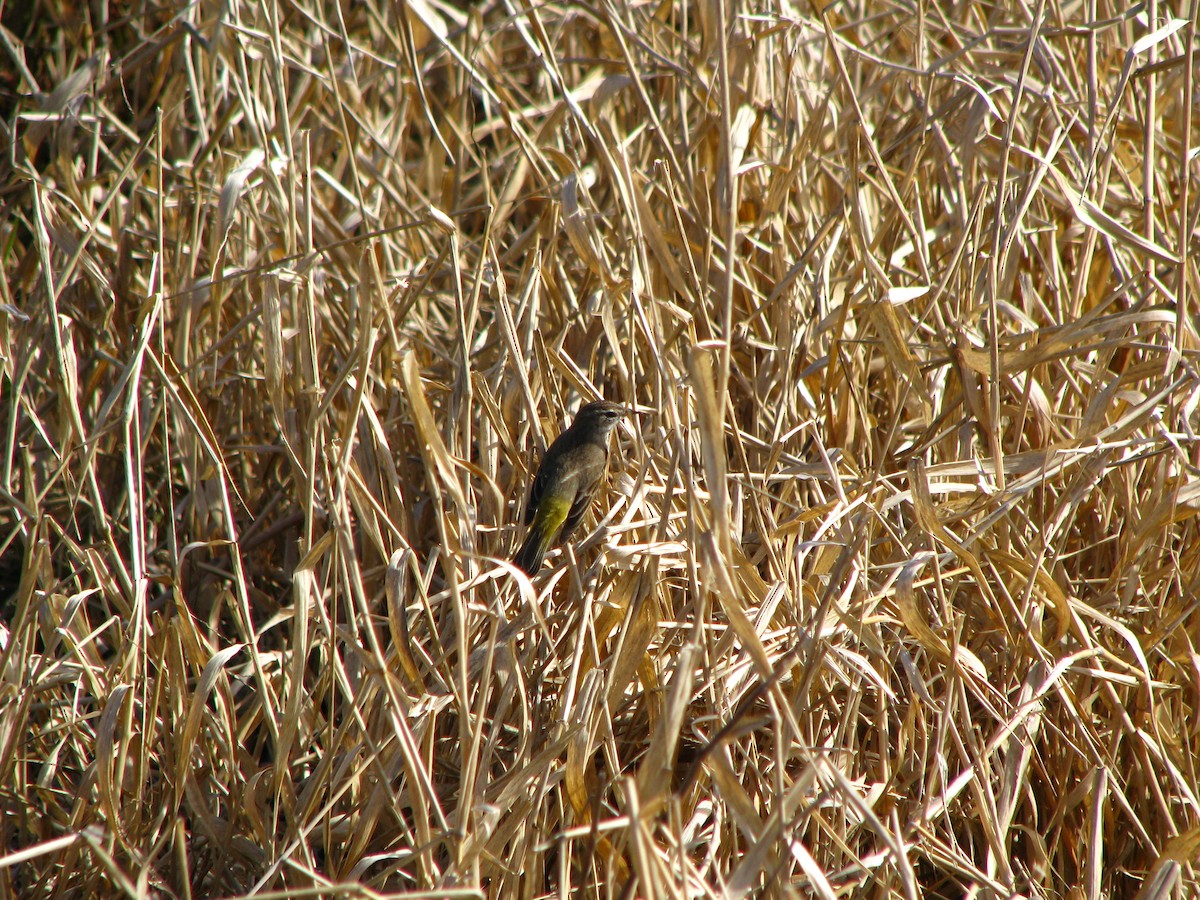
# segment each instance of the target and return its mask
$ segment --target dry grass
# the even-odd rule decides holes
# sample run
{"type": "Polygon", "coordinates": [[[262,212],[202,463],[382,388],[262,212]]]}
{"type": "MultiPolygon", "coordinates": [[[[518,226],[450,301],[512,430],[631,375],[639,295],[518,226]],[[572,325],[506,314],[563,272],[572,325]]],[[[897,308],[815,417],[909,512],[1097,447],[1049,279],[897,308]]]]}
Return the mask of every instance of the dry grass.
{"type": "Polygon", "coordinates": [[[5,14],[0,542],[0,890],[11,896],[348,896],[425,891],[427,896],[1196,897],[1200,823],[1200,473],[1193,32],[1161,3],[879,4],[554,4],[204,3],[181,7],[7,2],[5,14]],[[531,466],[581,401],[602,395],[637,407],[595,519],[531,583],[508,565],[531,466]]]}

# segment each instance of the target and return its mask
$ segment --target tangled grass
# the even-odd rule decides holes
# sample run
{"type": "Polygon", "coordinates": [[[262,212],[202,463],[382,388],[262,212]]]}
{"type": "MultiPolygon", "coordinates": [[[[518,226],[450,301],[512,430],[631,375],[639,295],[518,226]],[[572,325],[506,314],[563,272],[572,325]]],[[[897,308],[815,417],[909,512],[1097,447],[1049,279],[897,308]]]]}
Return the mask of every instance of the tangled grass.
{"type": "Polygon", "coordinates": [[[5,4],[0,441],[0,890],[26,896],[956,897],[1199,897],[1200,794],[1200,487],[1194,21],[1160,3],[782,3],[447,4],[439,0],[69,4],[5,4]],[[616,442],[611,478],[588,526],[530,582],[509,564],[531,468],[580,403],[602,395],[636,410],[616,442]]]}

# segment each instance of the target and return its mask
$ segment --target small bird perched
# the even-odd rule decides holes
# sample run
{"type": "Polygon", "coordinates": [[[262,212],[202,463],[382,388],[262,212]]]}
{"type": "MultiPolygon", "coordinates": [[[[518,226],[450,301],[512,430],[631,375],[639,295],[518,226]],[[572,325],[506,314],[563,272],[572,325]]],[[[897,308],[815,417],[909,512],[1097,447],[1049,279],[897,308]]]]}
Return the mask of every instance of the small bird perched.
{"type": "Polygon", "coordinates": [[[627,411],[622,405],[602,400],[588,403],[580,408],[571,426],[554,440],[546,452],[532,484],[525,514],[525,524],[530,527],[525,540],[514,556],[513,563],[532,576],[539,570],[546,552],[556,542],[565,541],[590,505],[603,477],[607,464],[609,435],[627,411]]]}

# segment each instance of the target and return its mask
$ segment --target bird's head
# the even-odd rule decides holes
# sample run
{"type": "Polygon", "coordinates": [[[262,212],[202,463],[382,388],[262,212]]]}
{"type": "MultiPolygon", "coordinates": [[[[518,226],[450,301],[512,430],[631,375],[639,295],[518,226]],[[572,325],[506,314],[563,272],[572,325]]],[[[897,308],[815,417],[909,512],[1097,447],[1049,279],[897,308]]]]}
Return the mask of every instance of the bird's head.
{"type": "Polygon", "coordinates": [[[606,439],[618,422],[629,413],[627,408],[619,404],[604,400],[588,402],[578,410],[572,428],[597,433],[601,437],[606,439]]]}

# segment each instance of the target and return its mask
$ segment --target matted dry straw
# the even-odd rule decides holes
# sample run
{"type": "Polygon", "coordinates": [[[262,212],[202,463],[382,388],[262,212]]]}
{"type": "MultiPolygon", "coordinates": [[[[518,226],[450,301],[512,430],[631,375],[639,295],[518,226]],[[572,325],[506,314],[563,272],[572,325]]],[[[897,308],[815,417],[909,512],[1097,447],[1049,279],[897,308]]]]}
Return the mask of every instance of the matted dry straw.
{"type": "Polygon", "coordinates": [[[1200,830],[1200,585],[1196,231],[1198,212],[1194,27],[1171,4],[1067,3],[674,3],[210,2],[180,5],[5,3],[0,460],[0,894],[30,896],[742,897],[1196,897],[1200,830]],[[510,564],[532,468],[581,403],[602,396],[631,406],[601,498],[579,532],[531,581],[510,564]]]}

